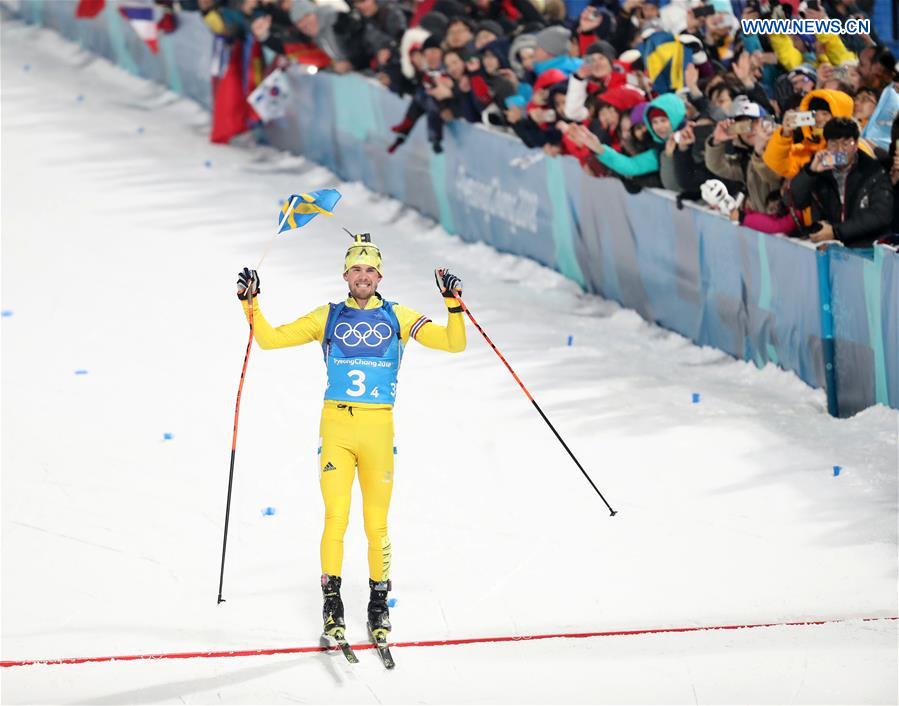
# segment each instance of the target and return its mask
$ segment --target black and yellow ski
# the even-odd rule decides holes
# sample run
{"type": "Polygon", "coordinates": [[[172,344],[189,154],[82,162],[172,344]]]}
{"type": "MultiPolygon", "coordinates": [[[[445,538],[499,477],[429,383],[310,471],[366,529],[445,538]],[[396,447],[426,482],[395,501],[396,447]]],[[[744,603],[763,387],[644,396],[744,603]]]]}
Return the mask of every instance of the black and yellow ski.
{"type": "Polygon", "coordinates": [[[358,663],[358,658],[350,645],[345,638],[345,633],[343,629],[337,628],[328,633],[323,633],[321,637],[322,647],[332,647],[335,643],[349,663],[354,664],[358,663]]]}
{"type": "Polygon", "coordinates": [[[387,639],[388,631],[382,628],[372,630],[370,623],[367,623],[369,637],[376,649],[386,669],[393,669],[395,664],[388,646],[387,639]]]}

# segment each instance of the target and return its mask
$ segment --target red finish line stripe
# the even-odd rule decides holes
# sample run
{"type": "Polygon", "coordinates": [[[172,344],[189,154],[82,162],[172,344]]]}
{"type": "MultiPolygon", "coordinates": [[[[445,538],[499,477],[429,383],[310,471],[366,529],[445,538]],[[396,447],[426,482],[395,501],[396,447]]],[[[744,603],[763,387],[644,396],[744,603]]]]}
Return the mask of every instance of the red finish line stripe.
{"type": "MultiPolygon", "coordinates": [[[[390,643],[390,647],[428,647],[462,645],[483,643],[514,642],[564,638],[584,638],[696,632],[700,631],[733,630],[772,627],[819,625],[850,622],[844,619],[826,620],[730,625],[640,629],[634,630],[491,637],[422,641],[414,641],[390,643]]],[[[207,652],[161,653],[156,654],[66,658],[41,660],[0,661],[0,668],[36,665],[81,664],[85,663],[145,660],[237,657],[305,653],[315,653],[338,650],[337,647],[306,646],[299,647],[207,652]]],[[[899,616],[888,617],[862,618],[863,622],[887,620],[894,621],[899,620],[899,616]]],[[[363,643],[352,646],[354,650],[372,649],[374,645],[363,643]]]]}

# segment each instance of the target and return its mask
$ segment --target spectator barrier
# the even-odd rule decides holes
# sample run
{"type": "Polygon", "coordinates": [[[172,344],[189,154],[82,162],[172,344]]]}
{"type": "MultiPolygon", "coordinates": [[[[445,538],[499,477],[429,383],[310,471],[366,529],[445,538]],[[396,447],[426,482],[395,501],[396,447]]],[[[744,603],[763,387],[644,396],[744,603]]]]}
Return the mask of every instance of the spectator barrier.
{"type": "MultiPolygon", "coordinates": [[[[817,250],[807,243],[748,230],[692,204],[679,208],[671,193],[654,190],[629,195],[619,180],[587,177],[574,159],[549,158],[498,132],[459,121],[449,124],[443,154],[433,154],[420,126],[397,154],[386,154],[392,136],[387,126],[401,121],[407,103],[362,75],[309,74],[295,66],[290,72],[292,99],[289,115],[266,126],[266,136],[273,145],[303,155],[331,169],[344,180],[361,181],[372,190],[389,195],[438,220],[446,230],[470,241],[481,240],[503,251],[527,256],[566,275],[584,288],[633,309],[648,320],[761,367],[770,362],[794,372],[811,387],[826,388],[829,412],[845,418],[875,403],[899,408],[899,253],[880,245],[867,255],[837,247],[817,250]]],[[[171,89],[209,106],[213,38],[196,13],[182,13],[178,32],[160,37],[160,55],[152,55],[116,12],[107,10],[92,20],[75,20],[70,3],[23,0],[19,11],[26,21],[47,25],[133,73],[167,84],[171,89]]]]}

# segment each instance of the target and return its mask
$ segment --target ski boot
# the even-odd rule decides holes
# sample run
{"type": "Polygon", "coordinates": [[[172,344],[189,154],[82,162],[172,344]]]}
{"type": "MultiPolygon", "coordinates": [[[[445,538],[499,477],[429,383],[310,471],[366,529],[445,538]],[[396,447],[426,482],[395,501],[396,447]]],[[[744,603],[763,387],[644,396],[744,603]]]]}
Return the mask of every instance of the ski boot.
{"type": "Polygon", "coordinates": [[[375,582],[370,579],[369,583],[371,591],[368,607],[368,621],[367,625],[369,636],[384,664],[386,669],[393,669],[395,664],[388,646],[387,639],[391,627],[387,602],[387,593],[392,587],[390,581],[375,582]]]}
{"type": "Polygon", "coordinates": [[[387,592],[392,589],[391,581],[376,582],[370,579],[370,598],[367,609],[369,630],[374,638],[384,641],[391,629],[387,599],[387,592]]]}
{"type": "Polygon", "coordinates": [[[322,574],[321,581],[324,602],[323,606],[323,631],[325,635],[339,639],[343,638],[345,631],[344,608],[340,594],[341,577],[322,574]]]}

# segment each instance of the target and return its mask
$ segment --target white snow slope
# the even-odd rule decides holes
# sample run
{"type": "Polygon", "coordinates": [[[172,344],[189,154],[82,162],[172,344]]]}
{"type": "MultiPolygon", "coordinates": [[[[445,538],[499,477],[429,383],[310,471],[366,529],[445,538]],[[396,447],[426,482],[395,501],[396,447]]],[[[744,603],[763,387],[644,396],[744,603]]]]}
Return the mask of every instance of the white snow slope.
{"type": "MultiPolygon", "coordinates": [[[[272,323],[284,323],[345,292],[340,269],[347,239],[338,226],[371,231],[385,255],[384,295],[444,320],[431,269],[444,263],[464,276],[466,300],[619,514],[609,513],[473,326],[465,353],[453,356],[411,344],[404,360],[396,418],[399,459],[391,510],[395,641],[819,620],[844,621],[825,625],[396,649],[397,670],[387,673],[369,650],[352,669],[339,655],[317,654],[2,668],[3,703],[538,703],[897,703],[897,621],[866,619],[897,616],[897,411],[878,406],[846,421],[828,417],[823,394],[773,366],[760,370],[658,328],[531,262],[450,237],[431,221],[297,157],[258,147],[216,147],[207,143],[208,117],[199,107],[125,73],[47,31],[5,20],[2,29],[2,659],[13,660],[316,645],[320,627],[319,542],[323,515],[315,453],[324,374],[318,347],[252,352],[241,413],[223,605],[216,604],[234,401],[248,331],[232,285],[239,267],[256,264],[273,233],[279,199],[297,191],[333,186],[344,192],[337,214],[277,240],[261,268],[263,310],[272,323]]],[[[358,495],[347,536],[344,596],[351,640],[362,641],[368,576],[358,495]]]]}

